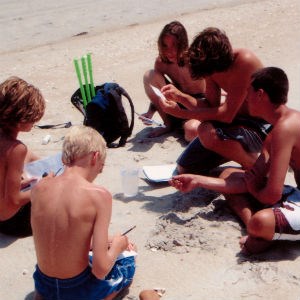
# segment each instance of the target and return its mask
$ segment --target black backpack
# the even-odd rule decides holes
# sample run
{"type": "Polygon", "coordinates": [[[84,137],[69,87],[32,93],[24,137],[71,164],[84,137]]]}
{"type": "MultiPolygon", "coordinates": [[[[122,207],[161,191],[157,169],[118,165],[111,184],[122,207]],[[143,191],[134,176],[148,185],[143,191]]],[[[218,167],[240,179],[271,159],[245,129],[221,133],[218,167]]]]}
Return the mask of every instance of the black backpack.
{"type": "Polygon", "coordinates": [[[84,115],[84,124],[97,130],[104,138],[109,148],[114,148],[122,146],[125,146],[127,139],[132,133],[134,122],[134,106],[132,100],[126,90],[116,83],[105,83],[102,85],[95,87],[96,95],[87,105],[85,110],[81,96],[80,88],[72,95],[71,100],[72,104],[84,115]],[[122,95],[128,99],[130,106],[130,126],[129,123],[128,118],[122,102],[122,95]],[[114,143],[119,137],[120,139],[118,143],[114,143]]]}

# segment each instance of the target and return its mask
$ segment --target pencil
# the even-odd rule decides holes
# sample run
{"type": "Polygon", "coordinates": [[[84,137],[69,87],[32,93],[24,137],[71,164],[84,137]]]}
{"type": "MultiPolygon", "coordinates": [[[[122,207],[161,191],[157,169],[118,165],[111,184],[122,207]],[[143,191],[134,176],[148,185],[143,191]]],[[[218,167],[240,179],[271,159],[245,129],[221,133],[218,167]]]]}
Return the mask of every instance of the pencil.
{"type": "Polygon", "coordinates": [[[129,229],[122,234],[122,236],[126,235],[127,234],[135,228],[136,228],[136,225],[135,225],[129,229]]]}

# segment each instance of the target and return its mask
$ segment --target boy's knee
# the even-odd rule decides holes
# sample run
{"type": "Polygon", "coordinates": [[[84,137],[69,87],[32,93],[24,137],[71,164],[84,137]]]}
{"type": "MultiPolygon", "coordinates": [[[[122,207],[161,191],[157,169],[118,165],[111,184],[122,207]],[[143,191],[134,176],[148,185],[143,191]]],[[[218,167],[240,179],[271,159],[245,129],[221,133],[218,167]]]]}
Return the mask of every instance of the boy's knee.
{"type": "Polygon", "coordinates": [[[197,133],[198,127],[200,122],[197,120],[190,120],[186,122],[185,122],[183,126],[185,136],[185,140],[188,142],[192,141],[198,135],[197,133]]]}
{"type": "Polygon", "coordinates": [[[150,83],[156,86],[160,86],[165,85],[165,83],[164,76],[160,73],[152,69],[150,69],[144,73],[143,80],[144,84],[150,84],[150,83]]]}
{"type": "Polygon", "coordinates": [[[214,147],[217,137],[215,131],[215,129],[210,122],[202,122],[198,127],[197,131],[198,135],[199,138],[202,144],[205,148],[210,149],[214,147]]]}
{"type": "Polygon", "coordinates": [[[43,297],[36,291],[35,291],[33,300],[43,300],[43,297]]]}
{"type": "Polygon", "coordinates": [[[149,83],[151,76],[151,72],[152,74],[153,70],[147,70],[144,74],[143,78],[143,82],[145,83],[149,83]]]}
{"type": "Polygon", "coordinates": [[[268,228],[272,226],[272,221],[273,223],[272,217],[269,210],[262,210],[253,215],[248,224],[247,229],[248,232],[251,236],[256,237],[263,237],[268,229],[268,228]]]}

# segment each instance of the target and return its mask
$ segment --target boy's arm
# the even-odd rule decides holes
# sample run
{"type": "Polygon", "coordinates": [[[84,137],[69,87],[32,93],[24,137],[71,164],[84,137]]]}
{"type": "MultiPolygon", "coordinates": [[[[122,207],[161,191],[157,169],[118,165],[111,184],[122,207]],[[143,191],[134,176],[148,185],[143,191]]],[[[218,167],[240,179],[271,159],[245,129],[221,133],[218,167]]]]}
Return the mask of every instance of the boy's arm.
{"type": "Polygon", "coordinates": [[[271,141],[269,149],[269,159],[267,165],[268,171],[268,175],[267,180],[263,188],[256,184],[253,184],[253,180],[251,177],[255,177],[255,173],[246,177],[247,183],[249,187],[249,192],[262,203],[270,205],[274,204],[280,200],[282,196],[282,192],[291,157],[292,150],[295,143],[295,135],[287,125],[283,125],[287,128],[283,128],[281,124],[280,127],[274,128],[270,134],[271,141]]]}
{"type": "Polygon", "coordinates": [[[197,107],[197,105],[190,100],[193,99],[196,101],[196,99],[186,94],[176,92],[170,89],[166,86],[161,89],[167,99],[167,101],[160,100],[160,104],[163,110],[167,113],[179,118],[188,119],[196,119],[200,121],[207,121],[214,120],[227,123],[231,123],[234,118],[240,109],[246,96],[247,87],[244,82],[239,84],[235,83],[232,89],[227,91],[227,95],[225,100],[222,104],[218,105],[220,103],[221,91],[219,87],[219,93],[214,87],[209,87],[214,84],[211,80],[207,80],[207,101],[212,106],[205,106],[197,107]],[[175,102],[183,104],[187,109],[181,109],[175,102]]]}
{"type": "Polygon", "coordinates": [[[112,237],[109,242],[108,231],[111,217],[112,203],[112,197],[110,193],[102,187],[96,194],[94,200],[96,212],[96,219],[94,225],[92,246],[93,252],[93,257],[92,272],[97,278],[102,279],[107,275],[113,266],[119,254],[127,248],[128,244],[128,240],[126,236],[117,235],[112,237]]]}
{"type": "Polygon", "coordinates": [[[21,180],[23,171],[24,161],[27,153],[27,149],[25,145],[20,143],[13,147],[13,148],[9,153],[7,159],[7,170],[5,179],[4,204],[7,210],[17,210],[24,205],[30,201],[30,191],[22,192],[20,191],[21,187],[21,180]]]}
{"type": "Polygon", "coordinates": [[[232,194],[245,193],[247,190],[244,179],[244,173],[238,170],[234,170],[229,175],[224,178],[218,178],[199,175],[189,174],[184,174],[175,176],[169,181],[170,185],[183,192],[188,192],[194,189],[199,187],[207,189],[226,194],[232,194]]]}

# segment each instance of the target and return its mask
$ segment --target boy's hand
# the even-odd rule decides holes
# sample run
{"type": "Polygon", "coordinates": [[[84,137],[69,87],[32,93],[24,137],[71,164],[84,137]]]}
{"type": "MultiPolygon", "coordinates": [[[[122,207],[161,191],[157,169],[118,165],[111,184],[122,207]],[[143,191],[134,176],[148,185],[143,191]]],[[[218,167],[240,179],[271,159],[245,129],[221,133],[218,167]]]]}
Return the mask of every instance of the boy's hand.
{"type": "Polygon", "coordinates": [[[182,192],[188,192],[198,187],[196,176],[192,174],[180,174],[182,175],[177,175],[172,178],[169,182],[169,184],[182,192]]]}
{"type": "Polygon", "coordinates": [[[42,174],[42,178],[47,177],[54,177],[55,176],[54,172],[51,171],[50,173],[45,172],[42,174]]]}
{"type": "Polygon", "coordinates": [[[21,182],[21,190],[29,187],[31,184],[36,182],[37,180],[37,178],[33,178],[35,177],[28,179],[22,179],[21,182]]]}
{"type": "Polygon", "coordinates": [[[129,245],[129,241],[127,236],[125,235],[117,234],[112,237],[111,246],[112,247],[120,248],[119,249],[119,253],[120,253],[126,250],[129,245]]]}
{"type": "Polygon", "coordinates": [[[126,250],[129,251],[137,251],[137,248],[135,244],[131,242],[130,241],[126,250]]]}
{"type": "Polygon", "coordinates": [[[177,102],[181,101],[180,100],[181,95],[182,97],[182,92],[173,85],[171,84],[170,84],[163,86],[161,89],[161,91],[167,100],[177,102]]]}
{"type": "Polygon", "coordinates": [[[166,113],[180,118],[180,113],[182,109],[181,109],[175,101],[169,100],[164,100],[160,99],[159,102],[159,104],[162,110],[166,113]]]}

